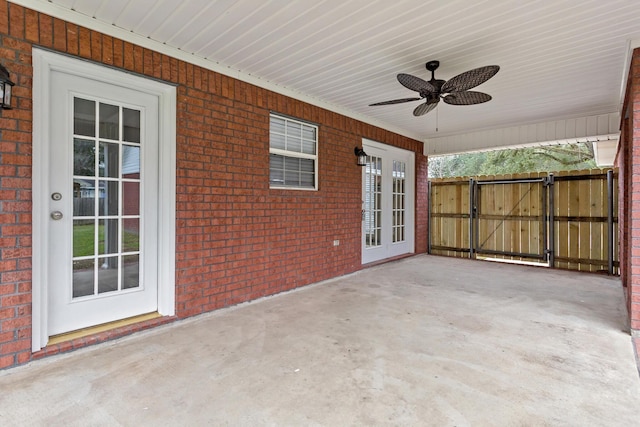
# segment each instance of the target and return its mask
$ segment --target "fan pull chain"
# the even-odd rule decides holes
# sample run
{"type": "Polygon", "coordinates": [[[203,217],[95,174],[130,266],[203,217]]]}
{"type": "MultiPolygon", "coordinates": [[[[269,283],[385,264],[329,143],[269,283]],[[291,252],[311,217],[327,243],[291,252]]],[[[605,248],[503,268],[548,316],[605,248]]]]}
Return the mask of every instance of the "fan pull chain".
{"type": "Polygon", "coordinates": [[[438,132],[439,114],[439,106],[436,106],[436,132],[438,132]]]}

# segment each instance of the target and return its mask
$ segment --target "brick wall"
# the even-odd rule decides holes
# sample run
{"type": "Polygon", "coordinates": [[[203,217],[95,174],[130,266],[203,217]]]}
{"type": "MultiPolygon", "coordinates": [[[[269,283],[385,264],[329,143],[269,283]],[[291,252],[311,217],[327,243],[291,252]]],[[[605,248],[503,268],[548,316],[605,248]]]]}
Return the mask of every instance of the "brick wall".
{"type": "MultiPolygon", "coordinates": [[[[177,121],[176,301],[177,317],[190,316],[352,272],[360,269],[360,248],[361,170],[355,164],[353,146],[360,146],[363,137],[416,152],[416,252],[425,252],[427,247],[427,166],[421,143],[334,113],[222,75],[130,43],[0,0],[0,60],[15,80],[13,109],[0,112],[0,368],[26,362],[35,356],[31,354],[31,172],[32,84],[31,48],[40,46],[176,84],[178,88],[177,121]],[[319,192],[270,190],[268,182],[269,114],[270,110],[319,124],[319,192]],[[340,246],[332,246],[333,240],[340,240],[340,246]]],[[[157,320],[46,348],[37,357],[88,345],[161,323],[165,320],[157,320]]]]}
{"type": "Polygon", "coordinates": [[[620,243],[621,277],[624,286],[632,331],[640,331],[640,178],[640,123],[640,58],[640,49],[636,49],[633,55],[622,114],[621,134],[619,148],[616,160],[617,165],[620,169],[620,191],[621,199],[619,216],[620,224],[620,243]]]}

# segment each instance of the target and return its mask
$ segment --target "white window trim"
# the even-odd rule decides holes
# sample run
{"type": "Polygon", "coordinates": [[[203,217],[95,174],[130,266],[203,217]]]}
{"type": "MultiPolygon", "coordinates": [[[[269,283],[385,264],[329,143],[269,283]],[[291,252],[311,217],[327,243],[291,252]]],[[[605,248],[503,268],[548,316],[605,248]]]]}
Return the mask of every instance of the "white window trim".
{"type": "Polygon", "coordinates": [[[158,97],[159,105],[159,194],[162,202],[158,214],[158,312],[162,315],[170,316],[175,315],[175,245],[176,185],[176,88],[165,83],[127,73],[119,70],[33,47],[33,162],[32,195],[33,206],[32,235],[34,241],[39,240],[36,244],[32,243],[32,351],[38,351],[48,343],[48,313],[46,279],[48,255],[44,249],[48,246],[48,215],[47,206],[44,202],[47,188],[46,181],[49,173],[47,136],[50,117],[48,112],[51,72],[56,71],[84,77],[88,75],[105,83],[133,88],[158,97]]]}
{"type": "Polygon", "coordinates": [[[319,127],[314,124],[289,117],[275,113],[270,113],[270,118],[275,117],[286,120],[286,121],[295,122],[305,126],[314,127],[316,130],[315,150],[316,154],[315,155],[274,148],[271,147],[271,127],[269,130],[269,154],[274,154],[286,157],[292,157],[314,160],[314,188],[279,185],[274,185],[269,182],[269,189],[304,191],[318,191],[319,173],[318,169],[319,165],[318,145],[319,143],[319,127]]]}

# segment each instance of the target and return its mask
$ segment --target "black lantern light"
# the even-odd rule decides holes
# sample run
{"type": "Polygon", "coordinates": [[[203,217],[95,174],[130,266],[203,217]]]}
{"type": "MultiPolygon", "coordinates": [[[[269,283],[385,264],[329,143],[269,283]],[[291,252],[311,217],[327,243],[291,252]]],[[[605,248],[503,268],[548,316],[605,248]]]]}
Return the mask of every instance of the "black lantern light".
{"type": "Polygon", "coordinates": [[[0,106],[4,109],[11,109],[11,99],[12,87],[15,83],[9,79],[9,73],[4,66],[0,65],[0,106]]]}
{"type": "Polygon", "coordinates": [[[355,155],[357,158],[357,165],[360,166],[366,166],[366,159],[367,155],[363,149],[364,148],[355,147],[354,150],[355,155]]]}

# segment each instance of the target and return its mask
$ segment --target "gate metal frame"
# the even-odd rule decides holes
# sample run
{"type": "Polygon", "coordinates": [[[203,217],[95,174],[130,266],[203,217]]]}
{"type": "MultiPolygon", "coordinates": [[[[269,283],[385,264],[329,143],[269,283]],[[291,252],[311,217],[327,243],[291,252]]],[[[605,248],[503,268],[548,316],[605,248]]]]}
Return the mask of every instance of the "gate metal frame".
{"type": "MultiPolygon", "coordinates": [[[[477,180],[469,178],[469,258],[476,259],[478,254],[501,255],[534,259],[545,261],[551,269],[555,267],[555,252],[556,248],[555,233],[555,205],[554,186],[556,179],[553,173],[549,173],[546,177],[525,179],[477,180]],[[479,222],[480,218],[478,206],[479,187],[483,185],[498,184],[522,184],[525,183],[542,183],[542,211],[541,220],[543,245],[541,254],[522,253],[507,251],[484,250],[479,247],[479,222]]],[[[606,173],[607,199],[607,244],[608,274],[613,275],[615,271],[614,252],[614,171],[609,169],[606,173]]],[[[428,185],[428,201],[429,205],[428,222],[428,253],[432,252],[431,229],[431,212],[432,192],[431,181],[428,185]]],[[[572,178],[562,176],[563,180],[572,178]]],[[[458,251],[467,251],[461,247],[458,251]]]]}
{"type": "Polygon", "coordinates": [[[546,200],[547,196],[548,176],[543,178],[486,180],[481,181],[470,179],[470,221],[469,225],[470,233],[470,257],[475,259],[477,254],[496,255],[502,255],[525,258],[536,259],[548,262],[549,244],[547,234],[547,227],[549,219],[547,213],[547,205],[546,200]],[[518,184],[525,184],[528,183],[541,183],[543,187],[541,204],[542,202],[541,228],[543,231],[543,245],[541,253],[526,253],[507,251],[502,251],[482,249],[479,243],[479,227],[480,215],[478,205],[479,187],[483,185],[518,184]]]}

